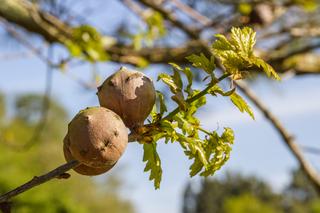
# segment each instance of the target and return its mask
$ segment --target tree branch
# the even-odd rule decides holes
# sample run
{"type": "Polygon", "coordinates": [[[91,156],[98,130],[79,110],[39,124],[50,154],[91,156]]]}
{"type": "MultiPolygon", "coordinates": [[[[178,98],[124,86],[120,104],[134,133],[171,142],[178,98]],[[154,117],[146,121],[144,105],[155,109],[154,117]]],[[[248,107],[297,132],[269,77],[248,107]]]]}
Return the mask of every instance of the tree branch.
{"type": "Polygon", "coordinates": [[[8,33],[21,44],[28,49],[31,53],[35,55],[41,60],[45,63],[51,66],[51,67],[55,67],[54,63],[42,53],[42,51],[38,48],[37,48],[15,29],[15,27],[11,25],[10,24],[7,20],[1,17],[0,18],[0,22],[6,31],[8,33]]]}
{"type": "Polygon", "coordinates": [[[139,2],[140,2],[146,6],[151,8],[156,11],[160,13],[164,18],[165,19],[169,21],[175,26],[183,31],[193,39],[199,39],[199,34],[194,30],[182,22],[169,11],[159,5],[154,3],[153,1],[147,0],[139,0],[139,2]]]}
{"type": "MultiPolygon", "coordinates": [[[[53,70],[51,64],[47,64],[46,71],[45,89],[42,102],[41,111],[41,117],[38,123],[33,131],[32,135],[28,141],[24,144],[20,148],[24,150],[29,149],[37,142],[43,133],[44,130],[48,122],[49,113],[51,105],[51,98],[52,88],[53,74],[53,70]]],[[[48,52],[47,58],[50,60],[51,59],[53,55],[53,51],[52,47],[49,47],[48,52]]]]}
{"type": "MultiPolygon", "coordinates": [[[[192,97],[189,98],[184,101],[189,104],[190,104],[202,97],[208,94],[208,92],[211,88],[217,84],[230,76],[230,75],[231,74],[228,73],[224,74],[217,79],[212,80],[203,90],[192,97]]],[[[129,142],[133,142],[138,141],[144,137],[143,135],[136,133],[141,131],[137,130],[140,128],[134,130],[129,134],[128,139],[129,142]]],[[[169,113],[159,121],[158,122],[165,120],[167,120],[171,121],[175,115],[179,113],[180,111],[180,107],[178,106],[169,113]]],[[[156,123],[152,123],[150,124],[148,124],[141,127],[143,128],[147,128],[155,124],[156,123]]]]}
{"type": "MultiPolygon", "coordinates": [[[[147,6],[148,4],[153,9],[159,12],[176,27],[181,29],[185,32],[192,38],[196,40],[186,42],[185,45],[181,45],[178,47],[156,47],[144,48],[140,50],[135,50],[132,45],[125,45],[118,43],[110,47],[106,47],[105,49],[112,61],[120,63],[126,63],[136,65],[139,59],[143,58],[153,64],[166,64],[173,61],[178,64],[185,64],[189,62],[184,58],[189,55],[203,53],[208,56],[210,55],[210,49],[205,41],[198,40],[199,36],[198,30],[189,27],[184,23],[180,21],[167,10],[164,9],[159,5],[154,4],[150,1],[139,1],[147,6]]],[[[0,17],[10,23],[15,24],[24,29],[32,33],[42,36],[49,43],[63,43],[65,39],[71,36],[73,27],[61,21],[56,17],[42,11],[28,1],[24,0],[0,0],[0,17]]],[[[277,62],[276,66],[280,71],[284,71],[280,60],[276,60],[276,57],[267,62],[275,66],[274,60],[278,61],[277,62]]],[[[302,75],[305,70],[300,69],[298,74],[302,75]]],[[[320,72],[314,72],[313,74],[320,74],[320,72]]],[[[307,51],[310,49],[305,49],[301,51],[307,51]]],[[[307,70],[306,74],[310,74],[307,70]]]]}
{"type": "MultiPolygon", "coordinates": [[[[228,73],[226,73],[214,81],[210,82],[206,88],[194,96],[186,100],[187,103],[190,104],[197,100],[208,93],[209,90],[218,83],[229,77],[231,75],[228,73]]],[[[173,118],[173,116],[174,116],[180,111],[180,107],[178,107],[175,109],[162,119],[165,120],[169,120],[173,118]]]]}
{"type": "Polygon", "coordinates": [[[107,53],[111,56],[111,60],[115,62],[126,63],[136,65],[133,59],[141,57],[153,64],[166,64],[173,61],[178,64],[185,64],[189,62],[184,58],[192,54],[200,54],[202,51],[207,53],[206,48],[200,45],[200,41],[188,41],[186,44],[179,47],[158,47],[144,48],[140,50],[134,50],[133,47],[119,44],[113,46],[108,48],[107,53]]]}
{"type": "Polygon", "coordinates": [[[55,169],[43,175],[33,177],[31,180],[20,186],[0,196],[0,203],[4,203],[8,201],[12,198],[22,193],[35,187],[51,180],[54,178],[66,178],[65,173],[66,172],[75,167],[79,165],[79,161],[74,160],[67,163],[58,167],[55,169]]]}
{"type": "Polygon", "coordinates": [[[144,10],[133,0],[120,0],[123,4],[124,5],[128,8],[143,20],[145,20],[146,19],[145,14],[145,10],[144,10]]]}
{"type": "Polygon", "coordinates": [[[185,4],[179,0],[172,0],[171,2],[178,8],[185,13],[191,18],[196,21],[200,22],[202,25],[207,26],[211,23],[211,20],[207,17],[201,14],[197,11],[189,6],[190,5],[185,4]]]}
{"type": "Polygon", "coordinates": [[[57,18],[47,13],[43,13],[33,4],[27,1],[21,0],[0,0],[0,15],[8,21],[16,24],[22,27],[31,32],[37,33],[42,35],[48,42],[57,42],[55,41],[63,42],[65,38],[71,34],[72,30],[66,24],[62,22],[57,18]]]}
{"type": "MultiPolygon", "coordinates": [[[[315,187],[315,188],[320,195],[320,178],[317,173],[317,172],[308,162],[304,157],[302,152],[299,147],[295,142],[293,137],[291,135],[280,122],[268,109],[248,87],[242,82],[237,82],[236,84],[241,91],[251,100],[264,115],[271,123],[281,136],[283,140],[291,152],[298,161],[308,178],[315,187]]],[[[163,14],[165,18],[170,21],[176,26],[178,27],[182,24],[181,30],[185,31],[186,34],[192,35],[183,23],[178,23],[170,18],[166,13],[164,9],[158,8],[161,6],[156,5],[152,5],[152,3],[144,3],[150,1],[144,0],[139,0],[147,5],[151,5],[152,8],[158,11],[164,11],[163,14]]],[[[208,48],[205,43],[201,42],[200,44],[203,45],[203,48],[208,48]]],[[[218,64],[223,71],[224,67],[218,64]]]]}
{"type": "Polygon", "coordinates": [[[317,191],[319,195],[320,193],[320,177],[317,172],[308,162],[303,155],[303,153],[296,142],[294,138],[276,117],[276,116],[272,114],[264,104],[250,89],[245,83],[241,82],[237,82],[238,87],[254,104],[263,114],[265,118],[269,120],[274,128],[279,133],[281,137],[283,142],[287,145],[288,148],[295,157],[299,163],[302,169],[317,191]]]}

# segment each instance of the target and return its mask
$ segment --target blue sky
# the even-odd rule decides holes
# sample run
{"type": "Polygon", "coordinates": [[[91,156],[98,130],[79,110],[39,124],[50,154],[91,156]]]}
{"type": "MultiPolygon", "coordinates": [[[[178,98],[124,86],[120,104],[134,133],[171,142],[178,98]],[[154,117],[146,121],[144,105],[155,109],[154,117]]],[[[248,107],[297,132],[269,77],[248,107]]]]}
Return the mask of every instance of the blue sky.
{"type": "MultiPolygon", "coordinates": [[[[234,129],[236,135],[236,139],[231,158],[227,163],[216,175],[218,177],[228,170],[237,171],[247,174],[254,174],[270,182],[275,189],[279,190],[287,183],[290,170],[295,167],[297,163],[270,124],[254,109],[256,120],[251,120],[249,116],[241,113],[225,98],[209,97],[207,105],[200,111],[199,116],[205,128],[210,129],[222,128],[228,126],[234,129]]],[[[196,185],[198,177],[192,179],[188,178],[188,168],[190,163],[176,144],[164,144],[160,142],[158,147],[163,167],[163,179],[160,190],[154,190],[152,182],[148,181],[148,174],[143,172],[144,165],[142,161],[142,149],[141,145],[134,143],[129,144],[128,149],[118,164],[118,168],[124,173],[123,179],[128,187],[123,191],[123,196],[135,202],[137,211],[143,213],[158,213],[162,212],[175,213],[180,212],[184,185],[191,179],[196,185]]],[[[280,83],[271,82],[261,78],[251,85],[253,89],[294,135],[300,144],[320,147],[320,137],[318,133],[320,129],[320,76],[310,76],[284,80],[280,83]]],[[[30,57],[13,60],[0,60],[0,90],[9,96],[26,92],[35,92],[40,93],[44,92],[45,66],[37,57],[30,57]]],[[[67,74],[58,71],[54,71],[53,86],[53,96],[67,108],[71,117],[80,110],[88,106],[99,105],[94,91],[85,90],[75,81],[69,77],[70,73],[86,81],[92,78],[89,66],[71,68],[67,74]]],[[[110,1],[109,7],[105,8],[105,13],[110,15],[108,20],[103,20],[108,24],[113,25],[118,17],[125,9],[117,4],[116,1],[110,1]],[[116,7],[118,13],[113,12],[116,7]]],[[[99,72],[103,78],[118,69],[121,65],[111,64],[98,65],[99,72]]],[[[307,155],[309,160],[319,169],[319,157],[307,155]]],[[[16,50],[14,48],[0,48],[0,53],[5,54],[16,50]]],[[[155,79],[156,66],[145,72],[155,79]]]]}

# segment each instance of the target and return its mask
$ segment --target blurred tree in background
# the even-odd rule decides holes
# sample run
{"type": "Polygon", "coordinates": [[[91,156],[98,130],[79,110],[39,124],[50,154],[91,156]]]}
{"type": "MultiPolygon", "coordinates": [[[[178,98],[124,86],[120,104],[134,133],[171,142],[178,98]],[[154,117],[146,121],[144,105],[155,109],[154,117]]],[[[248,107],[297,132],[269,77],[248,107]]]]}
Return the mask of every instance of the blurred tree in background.
{"type": "Polygon", "coordinates": [[[235,173],[227,173],[222,179],[213,179],[209,178],[202,181],[199,187],[195,187],[191,182],[185,188],[182,211],[184,213],[211,213],[215,212],[224,213],[279,213],[283,212],[298,213],[320,213],[320,201],[314,189],[301,170],[294,170],[289,184],[279,193],[274,192],[271,186],[259,178],[252,176],[245,176],[235,173]]]}
{"type": "MultiPolygon", "coordinates": [[[[47,117],[48,121],[44,128],[35,145],[27,149],[24,146],[33,135],[38,123],[41,118],[41,108],[43,100],[42,96],[31,94],[18,96],[14,101],[14,104],[6,103],[3,95],[0,96],[0,138],[2,142],[0,145],[0,182],[0,195],[15,187],[36,174],[41,174],[51,169],[65,161],[61,149],[61,145],[66,129],[68,116],[63,107],[56,101],[50,99],[50,111],[47,117]],[[11,111],[6,111],[6,106],[11,111]]],[[[120,197],[121,179],[115,173],[107,178],[102,176],[100,181],[95,181],[95,179],[77,175],[67,180],[62,188],[59,180],[53,181],[40,187],[27,192],[13,200],[14,202],[12,208],[12,212],[42,212],[55,213],[72,212],[76,213],[93,212],[105,212],[106,209],[111,212],[120,213],[130,213],[134,212],[132,204],[120,197]]]]}

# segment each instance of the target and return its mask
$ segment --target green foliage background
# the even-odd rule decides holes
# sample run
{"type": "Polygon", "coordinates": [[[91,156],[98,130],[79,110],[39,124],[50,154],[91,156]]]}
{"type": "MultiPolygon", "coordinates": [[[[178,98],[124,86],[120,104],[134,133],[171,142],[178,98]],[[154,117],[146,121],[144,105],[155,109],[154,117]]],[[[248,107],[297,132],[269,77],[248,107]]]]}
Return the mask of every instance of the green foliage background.
{"type": "Polygon", "coordinates": [[[304,174],[301,170],[296,170],[292,172],[290,184],[288,184],[281,192],[274,192],[271,186],[261,179],[253,176],[245,176],[238,173],[228,173],[221,179],[209,179],[203,180],[199,190],[195,190],[193,184],[189,183],[186,188],[184,194],[183,213],[213,213],[217,212],[222,213],[297,213],[320,213],[320,201],[314,189],[304,174]]]}
{"type": "MultiPolygon", "coordinates": [[[[63,107],[58,103],[52,100],[50,102],[50,109],[45,127],[38,140],[28,146],[24,147],[25,143],[31,138],[33,131],[36,127],[41,116],[41,110],[43,99],[42,96],[30,94],[20,96],[15,99],[14,106],[10,106],[10,116],[8,110],[6,111],[6,103],[3,95],[0,96],[0,153],[0,171],[0,193],[2,194],[16,187],[30,179],[35,175],[44,173],[64,163],[65,162],[61,146],[67,124],[67,114],[63,107]]],[[[65,212],[85,213],[86,212],[105,212],[106,209],[111,212],[120,213],[130,213],[134,212],[132,204],[124,199],[119,195],[121,182],[120,178],[114,173],[107,178],[101,177],[102,181],[97,182],[92,178],[79,175],[71,171],[72,178],[65,180],[54,180],[28,191],[13,199],[13,207],[12,211],[22,213],[44,212],[48,213],[65,212]]]]}

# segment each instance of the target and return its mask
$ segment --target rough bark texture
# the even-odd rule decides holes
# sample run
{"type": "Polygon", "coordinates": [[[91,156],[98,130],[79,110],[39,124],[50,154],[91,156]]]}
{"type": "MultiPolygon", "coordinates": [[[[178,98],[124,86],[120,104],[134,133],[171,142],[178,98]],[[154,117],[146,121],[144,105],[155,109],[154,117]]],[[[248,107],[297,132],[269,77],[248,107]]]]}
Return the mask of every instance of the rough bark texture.
{"type": "Polygon", "coordinates": [[[79,165],[79,161],[74,160],[67,163],[58,167],[55,169],[47,173],[40,176],[34,176],[31,180],[4,194],[0,196],[0,203],[4,203],[8,201],[12,198],[30,189],[42,184],[55,178],[58,178],[63,177],[64,174],[71,169],[79,165]]]}
{"type": "MultiPolygon", "coordinates": [[[[135,50],[132,45],[125,45],[118,42],[111,46],[105,48],[106,52],[110,57],[111,61],[130,64],[137,65],[142,58],[153,64],[166,64],[170,62],[174,62],[178,64],[183,64],[188,63],[185,57],[191,54],[195,54],[204,53],[205,55],[209,55],[210,51],[202,45],[206,42],[199,40],[199,32],[189,27],[174,16],[160,5],[156,5],[150,1],[139,1],[143,4],[159,12],[170,22],[176,27],[187,33],[192,38],[185,43],[185,44],[178,47],[158,47],[144,48],[140,50],[135,50]]],[[[16,25],[26,30],[41,36],[47,41],[51,43],[59,43],[63,44],[72,35],[73,27],[59,20],[59,18],[42,11],[33,4],[25,0],[0,0],[0,18],[16,25]]],[[[319,47],[320,43],[313,42],[310,44],[303,48],[298,48],[281,55],[276,54],[270,58],[270,54],[266,55],[265,60],[273,66],[275,67],[278,72],[284,72],[289,70],[282,63],[285,59],[296,54],[310,51],[319,47]]],[[[320,73],[319,69],[311,71],[300,69],[295,71],[295,73],[300,75],[305,74],[315,74],[320,73]]]]}
{"type": "Polygon", "coordinates": [[[9,22],[16,24],[21,27],[30,32],[39,34],[46,39],[49,43],[56,42],[63,42],[66,38],[66,37],[70,36],[72,32],[72,28],[71,28],[57,18],[47,13],[41,12],[35,5],[30,3],[26,1],[14,0],[0,0],[0,16],[7,20],[9,22]]]}

